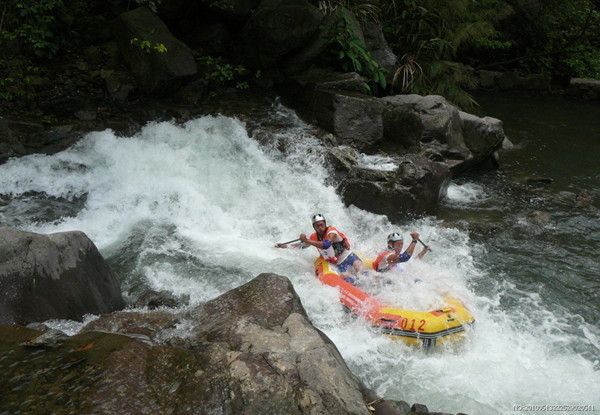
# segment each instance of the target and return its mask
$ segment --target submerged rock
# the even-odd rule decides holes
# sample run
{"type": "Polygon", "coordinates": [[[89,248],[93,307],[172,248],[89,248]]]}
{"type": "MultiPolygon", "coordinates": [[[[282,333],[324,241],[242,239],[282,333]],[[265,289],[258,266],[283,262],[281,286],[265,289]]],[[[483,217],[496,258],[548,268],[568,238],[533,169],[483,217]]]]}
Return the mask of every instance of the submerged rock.
{"type": "Polygon", "coordinates": [[[109,312],[123,307],[124,303],[116,276],[110,269],[91,240],[83,232],[65,232],[46,235],[26,232],[7,227],[0,227],[0,306],[0,324],[27,324],[31,322],[57,318],[80,320],[84,314],[97,314],[109,312]]]}

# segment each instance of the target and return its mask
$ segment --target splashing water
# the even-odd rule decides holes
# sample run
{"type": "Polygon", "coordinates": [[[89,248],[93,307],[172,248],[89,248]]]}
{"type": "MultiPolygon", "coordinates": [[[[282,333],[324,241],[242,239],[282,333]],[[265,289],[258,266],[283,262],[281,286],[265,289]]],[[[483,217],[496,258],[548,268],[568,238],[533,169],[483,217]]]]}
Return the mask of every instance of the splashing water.
{"type": "MultiPolygon", "coordinates": [[[[272,133],[270,142],[262,146],[249,137],[242,122],[222,116],[206,116],[179,126],[166,122],[149,124],[133,137],[118,137],[110,130],[88,134],[72,148],[52,156],[34,155],[12,160],[0,167],[0,194],[10,195],[10,203],[0,208],[0,221],[39,233],[78,229],[87,233],[123,278],[124,288],[134,290],[137,283],[190,296],[193,304],[201,303],[245,282],[260,272],[276,272],[291,278],[313,322],[333,340],[353,371],[369,386],[388,398],[425,403],[434,410],[485,414],[512,413],[512,404],[557,403],[586,403],[600,405],[600,375],[598,365],[598,329],[558,306],[549,310],[535,292],[522,291],[496,275],[488,275],[476,258],[485,257],[485,247],[474,244],[463,230],[445,227],[433,217],[403,224],[403,235],[414,229],[436,249],[421,261],[410,261],[402,273],[393,276],[386,300],[408,306],[430,308],[447,291],[464,301],[478,320],[461,345],[428,353],[391,340],[368,328],[362,320],[353,320],[342,311],[335,289],[320,284],[313,275],[314,250],[276,250],[272,245],[310,231],[310,215],[318,211],[349,235],[356,251],[370,257],[385,246],[385,235],[399,229],[384,217],[346,206],[328,183],[328,170],[319,140],[290,112],[279,107],[272,116],[289,121],[286,128],[272,133]],[[44,216],[37,207],[52,205],[55,214],[44,216]],[[38,211],[24,216],[23,206],[38,211]]],[[[449,199],[471,203],[481,198],[480,189],[451,188],[449,199]]]]}

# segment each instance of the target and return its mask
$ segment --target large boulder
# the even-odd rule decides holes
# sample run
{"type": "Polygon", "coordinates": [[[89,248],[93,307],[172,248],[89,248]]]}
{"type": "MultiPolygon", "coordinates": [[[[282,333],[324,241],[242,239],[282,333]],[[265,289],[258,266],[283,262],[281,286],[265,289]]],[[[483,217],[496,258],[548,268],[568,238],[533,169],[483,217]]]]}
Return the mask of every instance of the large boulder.
{"type": "MultiPolygon", "coordinates": [[[[263,274],[248,283],[217,298],[185,314],[117,312],[94,321],[79,334],[68,339],[54,339],[51,348],[36,340],[40,333],[28,329],[0,327],[0,350],[12,349],[11,357],[2,363],[5,369],[0,372],[0,383],[6,386],[6,393],[0,394],[0,406],[10,412],[60,412],[66,408],[74,412],[107,414],[172,413],[256,414],[261,413],[286,414],[369,414],[364,387],[349,370],[333,343],[321,332],[312,326],[289,280],[279,275],[263,274]],[[45,353],[39,354],[39,348],[46,348],[45,353]],[[17,347],[24,342],[28,347],[17,347]]],[[[379,398],[369,393],[368,398],[379,403],[379,398]]]]}
{"type": "Polygon", "coordinates": [[[6,227],[0,227],[0,314],[0,324],[22,324],[56,318],[79,320],[86,314],[98,314],[113,311],[123,307],[124,303],[116,276],[110,269],[91,240],[83,232],[67,232],[44,235],[26,232],[6,227]]]}
{"type": "Polygon", "coordinates": [[[242,32],[243,46],[242,52],[252,66],[260,68],[267,68],[279,63],[291,52],[304,46],[313,36],[317,34],[324,16],[317,8],[305,0],[264,0],[248,20],[245,25],[242,32]]]}
{"type": "Polygon", "coordinates": [[[113,31],[123,57],[126,63],[146,93],[158,95],[171,92],[182,85],[197,73],[197,66],[190,49],[183,43],[173,36],[165,24],[145,6],[120,14],[113,25],[113,31]],[[162,44],[167,51],[157,50],[162,44]]]}
{"type": "Polygon", "coordinates": [[[423,156],[412,154],[406,154],[402,156],[387,157],[382,165],[372,162],[365,163],[362,156],[354,149],[350,147],[343,146],[330,148],[327,153],[327,159],[331,167],[331,178],[338,191],[347,205],[353,205],[372,212],[386,215],[392,219],[399,220],[405,219],[406,214],[412,214],[433,213],[451,177],[451,173],[448,166],[442,162],[435,162],[423,156]]]}
{"type": "Polygon", "coordinates": [[[320,90],[315,93],[314,117],[319,125],[337,136],[341,143],[352,145],[359,149],[372,148],[380,142],[383,135],[382,106],[379,100],[373,97],[359,93],[349,92],[337,92],[329,90],[320,90]]]}
{"type": "Polygon", "coordinates": [[[473,155],[473,163],[477,163],[482,162],[501,147],[505,137],[502,121],[498,119],[490,117],[485,117],[481,118],[469,113],[460,111],[459,114],[462,121],[462,128],[465,145],[467,146],[473,155]]]}
{"type": "Polygon", "coordinates": [[[447,144],[451,148],[456,149],[463,152],[465,159],[470,155],[468,149],[465,145],[462,134],[461,121],[458,109],[447,101],[444,97],[435,95],[422,96],[414,94],[408,95],[398,95],[385,97],[381,99],[386,105],[388,111],[399,111],[411,113],[419,117],[423,127],[421,141],[428,142],[435,140],[441,143],[447,144]]]}
{"type": "Polygon", "coordinates": [[[314,122],[326,130],[336,135],[341,143],[355,146],[360,149],[371,148],[381,141],[383,135],[382,114],[383,105],[377,98],[364,94],[369,89],[364,79],[355,73],[340,73],[324,70],[312,70],[289,78],[283,86],[282,91],[286,100],[291,103],[301,116],[310,122],[314,122]]]}

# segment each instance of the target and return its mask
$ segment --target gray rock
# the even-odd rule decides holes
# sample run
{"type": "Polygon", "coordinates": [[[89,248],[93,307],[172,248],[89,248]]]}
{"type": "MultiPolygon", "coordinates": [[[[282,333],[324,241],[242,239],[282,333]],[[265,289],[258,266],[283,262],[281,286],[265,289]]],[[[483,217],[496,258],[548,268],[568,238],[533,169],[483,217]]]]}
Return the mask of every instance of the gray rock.
{"type": "MultiPolygon", "coordinates": [[[[102,380],[103,396],[109,391],[116,394],[121,388],[129,394],[142,392],[148,401],[144,404],[151,407],[178,403],[179,407],[200,402],[205,412],[250,414],[261,413],[292,414],[369,414],[362,392],[363,387],[346,366],[335,346],[325,335],[312,326],[288,278],[272,274],[261,274],[250,282],[200,306],[189,313],[174,315],[163,312],[138,313],[118,312],[101,318],[89,324],[77,337],[98,336],[97,330],[106,330],[127,335],[132,339],[114,355],[104,359],[102,364],[109,367],[102,380]],[[167,338],[167,334],[185,319],[192,327],[185,338],[167,338]],[[140,343],[135,336],[146,336],[152,343],[140,343]],[[118,380],[117,374],[132,371],[126,378],[118,380]],[[146,396],[143,391],[151,388],[153,394],[146,396]]],[[[110,401],[111,410],[121,413],[136,413],[127,407],[127,399],[110,401]]],[[[98,396],[100,391],[98,383],[87,396],[98,396]]]]}
{"type": "Polygon", "coordinates": [[[388,77],[390,82],[394,74],[398,61],[398,59],[389,46],[384,36],[380,23],[369,20],[362,24],[362,28],[367,49],[375,60],[382,68],[388,72],[388,77]]]}
{"type": "Polygon", "coordinates": [[[408,149],[417,145],[422,137],[424,128],[421,118],[412,111],[396,107],[384,109],[382,118],[383,122],[383,145],[386,150],[390,149],[399,152],[408,149]]]}
{"type": "Polygon", "coordinates": [[[280,62],[288,53],[305,45],[318,31],[324,16],[316,7],[304,0],[264,0],[245,24],[242,37],[243,41],[242,52],[253,66],[263,68],[272,66],[280,62]]]}
{"type": "Polygon", "coordinates": [[[387,107],[412,112],[420,117],[423,127],[423,131],[421,141],[428,142],[434,140],[447,144],[452,148],[461,149],[467,158],[468,150],[465,145],[462,134],[462,125],[458,109],[449,103],[445,98],[435,95],[422,96],[413,94],[408,95],[398,95],[385,97],[381,100],[386,103],[387,107]]]}
{"type": "Polygon", "coordinates": [[[80,320],[84,314],[98,314],[112,311],[123,307],[124,303],[116,277],[110,269],[90,239],[83,232],[67,232],[44,235],[21,231],[6,227],[0,227],[0,290],[3,294],[0,298],[0,324],[27,324],[31,322],[57,318],[80,320]]]}
{"type": "Polygon", "coordinates": [[[425,414],[429,413],[427,406],[426,406],[422,404],[416,403],[412,405],[411,409],[411,413],[421,413],[425,414]]]}
{"type": "Polygon", "coordinates": [[[363,94],[350,92],[336,92],[329,90],[315,91],[314,116],[319,125],[337,136],[342,144],[349,144],[361,149],[372,147],[381,141],[383,134],[383,125],[382,114],[383,106],[378,99],[363,94]]]}
{"type": "Polygon", "coordinates": [[[544,225],[548,223],[550,221],[551,217],[549,213],[544,211],[543,211],[536,210],[531,212],[527,215],[527,217],[530,221],[531,222],[538,225],[544,225]]]}
{"type": "Polygon", "coordinates": [[[136,300],[134,304],[137,307],[146,307],[149,309],[154,309],[160,307],[170,307],[172,308],[180,306],[186,303],[185,299],[178,298],[174,296],[171,292],[165,290],[159,291],[149,289],[145,289],[139,296],[136,300]]]}
{"type": "Polygon", "coordinates": [[[55,348],[60,346],[69,337],[62,332],[58,330],[52,329],[47,329],[44,333],[36,337],[21,344],[22,346],[29,347],[51,348],[55,348]]]}
{"type": "Polygon", "coordinates": [[[317,32],[306,44],[286,58],[282,65],[286,73],[290,75],[301,73],[309,68],[315,59],[327,50],[333,42],[333,34],[337,29],[339,22],[339,13],[330,13],[323,18],[317,32]]]}
{"type": "Polygon", "coordinates": [[[339,191],[347,205],[354,205],[358,207],[375,213],[387,215],[392,220],[404,220],[407,214],[418,213],[430,213],[434,212],[450,178],[450,169],[444,164],[431,161],[421,156],[413,155],[408,155],[401,158],[399,162],[400,166],[396,171],[378,171],[356,168],[339,184],[339,191]]]}
{"type": "Polygon", "coordinates": [[[501,148],[504,150],[511,150],[515,148],[515,146],[510,140],[508,137],[505,137],[502,142],[501,148]]]}
{"type": "Polygon", "coordinates": [[[480,163],[491,157],[493,153],[502,147],[502,144],[506,137],[503,128],[502,120],[490,117],[485,117],[481,118],[474,115],[460,111],[459,113],[462,124],[462,129],[465,146],[469,149],[473,156],[472,163],[480,163]]]}
{"type": "Polygon", "coordinates": [[[142,7],[123,13],[117,18],[113,26],[113,31],[123,57],[126,63],[146,93],[158,95],[172,92],[187,81],[197,73],[197,66],[190,49],[184,44],[174,37],[162,21],[145,7],[142,7]],[[161,53],[152,48],[161,44],[166,47],[166,52],[161,53]],[[144,41],[150,42],[150,48],[144,51],[139,44],[144,41]],[[133,42],[132,39],[137,39],[137,43],[133,42]]]}

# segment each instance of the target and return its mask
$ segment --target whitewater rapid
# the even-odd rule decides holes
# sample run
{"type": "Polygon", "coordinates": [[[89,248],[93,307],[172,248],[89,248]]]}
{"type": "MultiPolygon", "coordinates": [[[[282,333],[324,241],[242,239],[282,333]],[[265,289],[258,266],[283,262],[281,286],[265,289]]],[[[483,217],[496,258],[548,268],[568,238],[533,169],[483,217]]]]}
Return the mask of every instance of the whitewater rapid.
{"type": "MultiPolygon", "coordinates": [[[[271,116],[286,127],[270,133],[270,141],[260,144],[249,136],[242,121],[222,116],[207,116],[179,125],[170,122],[150,123],[132,137],[117,137],[111,130],[87,134],[74,146],[53,156],[33,155],[13,160],[0,167],[0,194],[11,199],[0,211],[0,222],[36,232],[53,232],[77,229],[86,232],[121,276],[126,294],[141,285],[189,296],[192,305],[203,302],[243,283],[262,272],[275,272],[290,277],[312,321],[333,340],[350,366],[361,380],[387,398],[426,403],[432,410],[478,414],[511,414],[514,404],[593,404],[600,409],[599,329],[558,306],[549,311],[536,292],[521,291],[497,275],[487,275],[483,261],[486,247],[472,243],[467,233],[431,217],[392,226],[386,217],[345,206],[333,188],[322,146],[309,127],[284,108],[276,106],[271,116]],[[408,232],[416,230],[434,249],[423,261],[411,261],[386,292],[387,298],[407,306],[429,308],[446,292],[452,292],[472,310],[477,322],[460,346],[428,353],[395,342],[369,329],[361,320],[353,320],[344,313],[334,289],[320,284],[313,275],[314,250],[274,249],[273,243],[297,238],[300,232],[310,232],[310,215],[319,212],[349,235],[356,251],[370,257],[385,246],[385,235],[398,230],[408,239],[408,232]]],[[[483,188],[451,185],[448,198],[458,204],[476,203],[486,198],[483,188]]],[[[362,156],[361,163],[372,167],[395,168],[391,159],[362,156]]]]}

